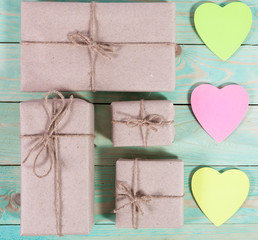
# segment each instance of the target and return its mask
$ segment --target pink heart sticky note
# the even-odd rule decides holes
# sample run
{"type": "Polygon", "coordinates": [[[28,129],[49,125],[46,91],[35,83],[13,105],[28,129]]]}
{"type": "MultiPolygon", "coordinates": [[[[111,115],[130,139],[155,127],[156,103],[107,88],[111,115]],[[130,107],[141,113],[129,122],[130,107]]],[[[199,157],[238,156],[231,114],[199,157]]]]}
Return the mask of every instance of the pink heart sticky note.
{"type": "Polygon", "coordinates": [[[247,112],[249,100],[247,91],[242,87],[238,85],[229,85],[221,89],[219,89],[209,84],[203,84],[195,88],[191,96],[191,103],[193,112],[197,119],[201,125],[210,136],[218,142],[221,142],[229,136],[237,127],[247,112]]]}

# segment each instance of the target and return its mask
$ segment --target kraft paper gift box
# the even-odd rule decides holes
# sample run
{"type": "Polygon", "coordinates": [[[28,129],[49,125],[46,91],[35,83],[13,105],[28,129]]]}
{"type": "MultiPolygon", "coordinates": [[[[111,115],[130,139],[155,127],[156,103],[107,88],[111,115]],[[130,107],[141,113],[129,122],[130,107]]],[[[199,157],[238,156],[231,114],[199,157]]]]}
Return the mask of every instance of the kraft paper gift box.
{"type": "Polygon", "coordinates": [[[119,159],[116,164],[116,227],[121,228],[178,228],[183,226],[184,179],[184,171],[183,162],[180,160],[159,160],[119,159]]]}
{"type": "Polygon", "coordinates": [[[62,99],[49,100],[46,106],[44,100],[35,100],[23,102],[20,105],[21,147],[21,160],[22,158],[21,170],[21,235],[31,236],[40,235],[59,235],[82,234],[89,234],[94,222],[94,162],[93,158],[94,144],[94,110],[93,105],[83,100],[77,99],[66,99],[64,108],[55,121],[53,118],[54,114],[58,114],[62,107],[62,99]],[[51,125],[50,118],[53,120],[51,125]]]}
{"type": "Polygon", "coordinates": [[[21,91],[47,91],[52,88],[62,91],[80,91],[85,90],[102,91],[150,92],[161,91],[173,91],[175,84],[175,4],[171,2],[155,3],[71,3],[46,2],[22,2],[21,13],[21,91]]]}
{"type": "Polygon", "coordinates": [[[175,132],[174,125],[174,107],[172,102],[168,100],[152,100],[144,101],[142,100],[139,101],[112,102],[111,106],[112,116],[112,139],[114,147],[127,146],[167,146],[172,144],[174,139],[175,132]]]}

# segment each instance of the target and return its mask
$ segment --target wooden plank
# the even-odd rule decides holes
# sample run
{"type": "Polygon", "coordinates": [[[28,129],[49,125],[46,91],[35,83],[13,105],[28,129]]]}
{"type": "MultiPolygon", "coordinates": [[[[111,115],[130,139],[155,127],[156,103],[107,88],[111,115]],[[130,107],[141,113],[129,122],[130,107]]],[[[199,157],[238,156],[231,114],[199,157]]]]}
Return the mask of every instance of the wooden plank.
{"type": "Polygon", "coordinates": [[[257,146],[258,138],[257,124],[258,120],[258,107],[254,106],[250,106],[248,112],[243,121],[234,133],[221,143],[215,142],[201,127],[196,120],[191,111],[190,106],[175,106],[175,127],[176,131],[174,144],[171,146],[146,148],[142,147],[122,147],[112,148],[111,135],[111,125],[110,106],[97,105],[95,109],[97,122],[96,123],[96,140],[95,142],[97,146],[95,153],[95,164],[113,164],[119,157],[128,158],[132,158],[136,157],[143,158],[175,158],[182,159],[186,165],[199,165],[203,164],[218,165],[258,165],[258,144],[257,146]]]}
{"type": "MultiPolygon", "coordinates": [[[[0,166],[0,224],[20,224],[20,166],[0,166]]],[[[110,214],[114,208],[114,171],[115,171],[114,167],[96,167],[95,172],[95,222],[99,224],[99,223],[104,222],[114,222],[114,214],[110,214]]]]}
{"type": "MultiPolygon", "coordinates": [[[[176,3],[176,42],[180,44],[203,44],[195,30],[193,19],[194,13],[197,7],[207,1],[191,0],[190,1],[184,0],[177,0],[176,3]]],[[[253,17],[253,23],[249,34],[245,40],[243,44],[257,44],[257,33],[258,29],[257,27],[258,23],[257,18],[258,17],[257,13],[258,7],[257,2],[250,0],[244,0],[240,1],[248,5],[252,11],[253,17]]],[[[234,2],[234,0],[225,1],[223,0],[213,0],[212,2],[223,6],[229,2],[234,2]]]]}
{"type": "MultiPolygon", "coordinates": [[[[0,224],[20,224],[20,202],[19,198],[20,194],[20,166],[1,166],[0,169],[0,224]]],[[[96,166],[95,173],[95,224],[115,224],[115,217],[112,213],[114,206],[115,178],[115,166],[96,166]]],[[[258,169],[257,167],[239,167],[239,169],[245,172],[248,176],[250,180],[250,191],[248,199],[242,207],[226,224],[249,224],[258,223],[258,177],[257,173],[258,169]]],[[[185,224],[211,224],[198,207],[192,197],[190,190],[190,184],[189,182],[193,173],[198,169],[194,166],[185,166],[185,176],[184,183],[185,193],[184,212],[185,224]]],[[[223,170],[235,167],[233,166],[217,166],[216,170],[223,170]]]]}
{"type": "Polygon", "coordinates": [[[19,137],[20,133],[19,108],[19,104],[5,104],[1,103],[0,106],[0,164],[20,164],[20,141],[19,137]]]}
{"type": "MultiPolygon", "coordinates": [[[[0,224],[17,224],[18,221],[19,223],[20,215],[20,167],[5,167],[1,166],[0,169],[0,224]]],[[[0,235],[1,237],[1,232],[0,235]]]]}
{"type": "MultiPolygon", "coordinates": [[[[97,105],[96,110],[96,157],[95,161],[97,165],[95,171],[95,226],[90,236],[66,236],[62,239],[122,239],[147,239],[177,240],[184,239],[198,240],[227,239],[243,239],[254,240],[258,239],[257,221],[258,201],[257,166],[236,166],[239,165],[258,165],[257,126],[258,108],[253,106],[249,110],[248,114],[238,130],[227,140],[220,144],[215,143],[200,127],[193,116],[188,106],[176,106],[176,135],[175,144],[170,147],[138,148],[112,148],[111,139],[110,111],[109,106],[97,105]],[[166,158],[182,158],[186,164],[185,171],[185,225],[182,229],[140,230],[116,229],[114,225],[115,215],[111,213],[114,206],[114,179],[115,175],[114,162],[121,157],[166,158]],[[218,228],[209,223],[192,198],[189,183],[192,174],[201,164],[210,165],[232,165],[230,166],[216,166],[218,170],[228,168],[237,167],[245,172],[249,176],[251,184],[250,194],[245,204],[227,223],[218,228]]],[[[108,103],[119,100],[154,99],[169,99],[178,104],[189,104],[189,97],[193,88],[201,83],[206,82],[219,86],[229,83],[237,83],[246,88],[249,94],[251,104],[258,104],[258,67],[258,46],[252,46],[257,44],[257,16],[258,5],[253,1],[249,0],[243,1],[249,5],[253,12],[253,26],[250,34],[244,43],[249,45],[241,47],[237,54],[226,63],[221,62],[204,46],[198,46],[192,44],[202,44],[192,25],[192,15],[200,0],[176,0],[177,14],[176,41],[180,44],[188,44],[181,47],[181,53],[177,60],[177,81],[175,93],[99,93],[81,92],[73,93],[77,96],[96,103],[108,103]]],[[[7,240],[30,239],[19,235],[20,229],[18,224],[20,223],[20,166],[0,166],[0,239],[7,240]]],[[[0,101],[21,101],[43,97],[45,93],[20,93],[20,48],[18,44],[0,44],[0,101]]],[[[0,104],[0,164],[11,165],[20,163],[19,120],[19,113],[18,104],[7,104],[0,104]]],[[[20,0],[0,1],[0,42],[20,42],[20,0]]],[[[44,237],[29,238],[37,240],[56,239],[60,237],[44,237]]],[[[225,0],[213,0],[218,4],[225,0]]]]}
{"type": "MultiPolygon", "coordinates": [[[[258,132],[257,128],[258,116],[258,107],[250,106],[247,115],[236,131],[227,139],[221,143],[215,142],[200,126],[193,116],[189,106],[175,106],[176,114],[175,121],[176,135],[174,144],[172,146],[144,148],[145,147],[112,147],[111,136],[111,122],[110,109],[109,105],[96,105],[95,109],[96,129],[95,133],[96,137],[95,142],[97,146],[95,149],[95,165],[113,165],[118,158],[131,158],[135,157],[146,158],[176,158],[183,159],[186,165],[197,165],[201,164],[220,165],[258,165],[258,132]]],[[[15,103],[0,103],[0,164],[9,165],[20,164],[19,118],[19,104],[15,103]]]]}
{"type": "MultiPolygon", "coordinates": [[[[145,99],[167,99],[171,100],[175,103],[182,104],[188,104],[191,92],[195,87],[201,83],[211,83],[218,87],[231,83],[241,84],[248,92],[250,99],[250,103],[254,104],[258,103],[258,46],[247,46],[241,47],[237,54],[228,61],[224,63],[220,61],[204,46],[197,46],[192,45],[181,47],[181,55],[177,57],[176,64],[176,88],[174,92],[141,93],[99,92],[95,93],[87,92],[72,93],[80,97],[96,103],[109,103],[113,101],[145,99]]],[[[23,101],[43,97],[45,93],[25,93],[20,91],[20,47],[16,44],[0,44],[0,101],[23,101]]],[[[70,93],[65,94],[69,95],[70,93]]]]}
{"type": "MultiPolygon", "coordinates": [[[[152,239],[159,240],[184,240],[188,239],[195,240],[240,240],[244,239],[253,240],[257,240],[258,236],[258,229],[256,224],[228,224],[217,227],[209,225],[202,225],[202,226],[195,224],[190,224],[178,229],[140,229],[136,230],[130,229],[118,229],[113,225],[95,225],[90,235],[86,236],[79,235],[63,236],[61,240],[84,240],[88,239],[101,240],[105,239],[116,240],[129,240],[133,239],[140,240],[148,240],[152,239]]],[[[56,240],[61,238],[57,236],[46,236],[24,237],[20,236],[20,225],[2,225],[0,228],[0,233],[1,239],[6,240],[56,240]]]]}
{"type": "MultiPolygon", "coordinates": [[[[180,44],[200,44],[202,43],[195,31],[193,24],[193,15],[196,8],[201,2],[198,0],[176,0],[176,19],[176,42],[180,44]]],[[[6,1],[0,1],[0,42],[20,42],[20,6],[21,0],[10,0],[6,1]]],[[[251,29],[250,33],[244,43],[247,44],[257,44],[258,36],[257,34],[258,30],[258,24],[257,17],[258,5],[254,1],[250,0],[243,0],[242,2],[246,3],[251,9],[253,13],[253,25],[251,29]]],[[[111,2],[136,2],[139,0],[114,0],[111,2]]],[[[213,2],[219,4],[224,3],[224,0],[214,0],[213,2]]],[[[87,0],[77,0],[77,2],[87,2],[87,0]]],[[[109,0],[102,0],[102,2],[109,2],[109,0]]],[[[62,0],[65,2],[70,2],[70,0],[62,0]]]]}

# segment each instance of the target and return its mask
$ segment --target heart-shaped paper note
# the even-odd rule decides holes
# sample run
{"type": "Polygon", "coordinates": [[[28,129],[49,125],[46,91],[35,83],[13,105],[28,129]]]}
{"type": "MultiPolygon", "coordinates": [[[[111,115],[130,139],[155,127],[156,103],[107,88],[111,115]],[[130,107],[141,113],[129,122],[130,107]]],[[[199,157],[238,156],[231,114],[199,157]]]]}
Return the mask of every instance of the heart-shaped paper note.
{"type": "Polygon", "coordinates": [[[249,180],[246,174],[240,170],[234,169],[228,170],[222,173],[221,173],[209,167],[205,167],[200,169],[195,172],[192,178],[191,186],[193,195],[197,203],[203,212],[211,222],[217,226],[222,224],[235,214],[237,210],[241,207],[245,200],[248,195],[249,189],[249,180]]]}
{"type": "Polygon", "coordinates": [[[225,61],[232,56],[234,52],[238,49],[245,39],[251,27],[252,23],[252,15],[251,11],[249,7],[243,3],[239,2],[234,2],[222,7],[213,3],[206,3],[199,6],[196,10],[194,16],[194,22],[196,30],[200,37],[210,50],[216,55],[220,58],[225,61]]]}
{"type": "Polygon", "coordinates": [[[193,112],[200,124],[211,137],[218,142],[221,142],[229,136],[237,127],[247,112],[249,100],[247,91],[242,87],[238,85],[229,85],[221,89],[219,89],[209,84],[203,84],[195,88],[191,96],[191,103],[193,112]]]}

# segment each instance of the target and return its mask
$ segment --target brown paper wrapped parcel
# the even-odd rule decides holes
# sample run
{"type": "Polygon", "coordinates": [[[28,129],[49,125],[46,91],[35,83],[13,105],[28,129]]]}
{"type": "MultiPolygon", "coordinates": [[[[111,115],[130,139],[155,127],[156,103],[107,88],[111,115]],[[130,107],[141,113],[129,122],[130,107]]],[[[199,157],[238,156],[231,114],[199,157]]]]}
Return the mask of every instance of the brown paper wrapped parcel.
{"type": "Polygon", "coordinates": [[[112,102],[111,106],[112,114],[112,142],[115,147],[128,146],[168,146],[172,144],[174,140],[175,131],[174,124],[174,115],[175,117],[174,107],[172,102],[168,100],[149,100],[145,101],[141,100],[142,101],[130,101],[112,102]]]}
{"type": "Polygon", "coordinates": [[[183,226],[183,213],[184,191],[184,172],[183,161],[167,159],[169,160],[121,159],[116,162],[116,227],[121,228],[178,228],[183,226]]]}
{"type": "Polygon", "coordinates": [[[165,91],[173,91],[175,86],[175,4],[171,2],[148,3],[75,3],[41,2],[22,2],[21,13],[21,91],[47,91],[52,88],[62,91],[81,91],[85,90],[100,91],[152,92],[165,91]]]}
{"type": "Polygon", "coordinates": [[[65,107],[62,111],[62,100],[60,99],[51,99],[46,102],[43,100],[33,100],[20,103],[21,145],[21,158],[22,158],[21,173],[21,235],[31,236],[40,235],[58,235],[89,234],[94,222],[94,161],[93,157],[94,151],[94,110],[93,105],[83,100],[77,99],[69,99],[64,100],[65,107]],[[54,118],[61,110],[61,114],[54,118]]]}

